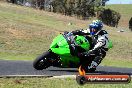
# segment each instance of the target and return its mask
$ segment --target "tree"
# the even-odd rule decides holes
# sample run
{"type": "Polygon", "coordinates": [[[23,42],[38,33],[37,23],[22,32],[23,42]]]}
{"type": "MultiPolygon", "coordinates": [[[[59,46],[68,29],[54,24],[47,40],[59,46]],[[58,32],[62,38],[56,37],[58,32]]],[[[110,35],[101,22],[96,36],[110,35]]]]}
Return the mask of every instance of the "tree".
{"type": "Polygon", "coordinates": [[[131,19],[129,21],[129,28],[132,32],[132,16],[131,19]]]}
{"type": "Polygon", "coordinates": [[[53,8],[53,12],[55,12],[56,14],[56,12],[64,14],[65,12],[65,7],[64,0],[53,0],[51,4],[53,8]]]}
{"type": "Polygon", "coordinates": [[[10,0],[11,3],[16,4],[17,4],[17,0],[10,0]]]}
{"type": "Polygon", "coordinates": [[[118,25],[118,23],[121,17],[120,13],[117,12],[113,10],[109,9],[103,9],[105,8],[101,9],[102,10],[98,11],[98,16],[97,14],[98,18],[98,19],[102,20],[104,24],[109,25],[107,26],[117,27],[118,25]]]}
{"type": "Polygon", "coordinates": [[[96,0],[76,0],[75,7],[75,14],[76,14],[78,18],[85,19],[83,20],[90,18],[88,17],[92,17],[95,16],[95,12],[94,5],[95,7],[94,2],[96,0]]]}
{"type": "MultiPolygon", "coordinates": [[[[29,2],[31,2],[31,6],[35,8],[39,8],[41,10],[47,10],[46,8],[48,7],[48,11],[54,11],[52,12],[62,13],[62,14],[71,16],[73,15],[78,17],[79,18],[84,19],[88,19],[88,18],[96,16],[95,11],[96,13],[96,8],[100,7],[102,5],[101,3],[105,1],[105,2],[109,0],[24,0],[29,2]],[[50,6],[49,4],[50,1],[50,6]],[[51,9],[52,7],[52,10],[51,9]]],[[[17,2],[18,0],[12,0],[12,3],[15,3],[16,2],[17,5],[17,2]]],[[[23,0],[20,0],[18,1],[21,1],[23,2],[23,0]]]]}
{"type": "Polygon", "coordinates": [[[44,10],[45,0],[32,0],[31,2],[33,7],[38,8],[41,10],[44,10]]]}
{"type": "Polygon", "coordinates": [[[93,4],[94,2],[94,5],[98,7],[101,6],[105,6],[106,2],[110,0],[90,0],[93,4]]]}

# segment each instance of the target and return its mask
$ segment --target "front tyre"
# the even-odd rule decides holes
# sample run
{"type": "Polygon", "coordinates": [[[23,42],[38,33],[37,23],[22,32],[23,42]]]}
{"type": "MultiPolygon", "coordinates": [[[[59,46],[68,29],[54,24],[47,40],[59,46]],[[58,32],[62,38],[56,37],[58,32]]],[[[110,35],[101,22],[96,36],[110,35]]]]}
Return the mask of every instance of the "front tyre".
{"type": "Polygon", "coordinates": [[[50,55],[50,51],[45,52],[43,55],[42,55],[36,58],[33,63],[33,67],[37,70],[42,70],[47,68],[51,65],[50,64],[48,59],[50,55]]]}

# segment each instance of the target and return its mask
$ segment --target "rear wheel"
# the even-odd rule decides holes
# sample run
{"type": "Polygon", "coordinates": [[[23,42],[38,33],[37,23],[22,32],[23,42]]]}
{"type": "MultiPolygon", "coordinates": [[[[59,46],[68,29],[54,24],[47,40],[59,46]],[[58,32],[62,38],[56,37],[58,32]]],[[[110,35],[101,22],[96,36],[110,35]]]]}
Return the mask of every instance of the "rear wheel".
{"type": "Polygon", "coordinates": [[[51,65],[48,59],[50,58],[50,56],[51,52],[49,51],[46,52],[42,55],[36,58],[33,63],[33,67],[38,70],[42,70],[47,68],[51,65]]]}

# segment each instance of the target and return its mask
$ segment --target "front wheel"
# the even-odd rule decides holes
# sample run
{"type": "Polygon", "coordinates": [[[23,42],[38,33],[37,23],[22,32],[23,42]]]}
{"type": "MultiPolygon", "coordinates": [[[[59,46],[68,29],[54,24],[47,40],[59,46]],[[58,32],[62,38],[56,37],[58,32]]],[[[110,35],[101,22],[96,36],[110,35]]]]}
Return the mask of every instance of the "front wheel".
{"type": "Polygon", "coordinates": [[[33,63],[33,67],[37,70],[42,70],[48,68],[50,65],[48,58],[49,60],[50,56],[49,58],[50,54],[50,51],[45,52],[43,55],[42,55],[36,58],[33,63]]]}

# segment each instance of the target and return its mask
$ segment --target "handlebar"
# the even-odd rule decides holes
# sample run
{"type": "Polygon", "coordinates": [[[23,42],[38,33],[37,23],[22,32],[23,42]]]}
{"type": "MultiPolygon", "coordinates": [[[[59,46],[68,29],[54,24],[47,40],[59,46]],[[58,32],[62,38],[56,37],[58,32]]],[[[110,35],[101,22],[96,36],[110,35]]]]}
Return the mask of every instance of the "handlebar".
{"type": "Polygon", "coordinates": [[[78,37],[72,34],[74,33],[70,32],[64,32],[64,36],[70,45],[74,46],[78,46],[78,45],[75,40],[75,39],[78,37]]]}

